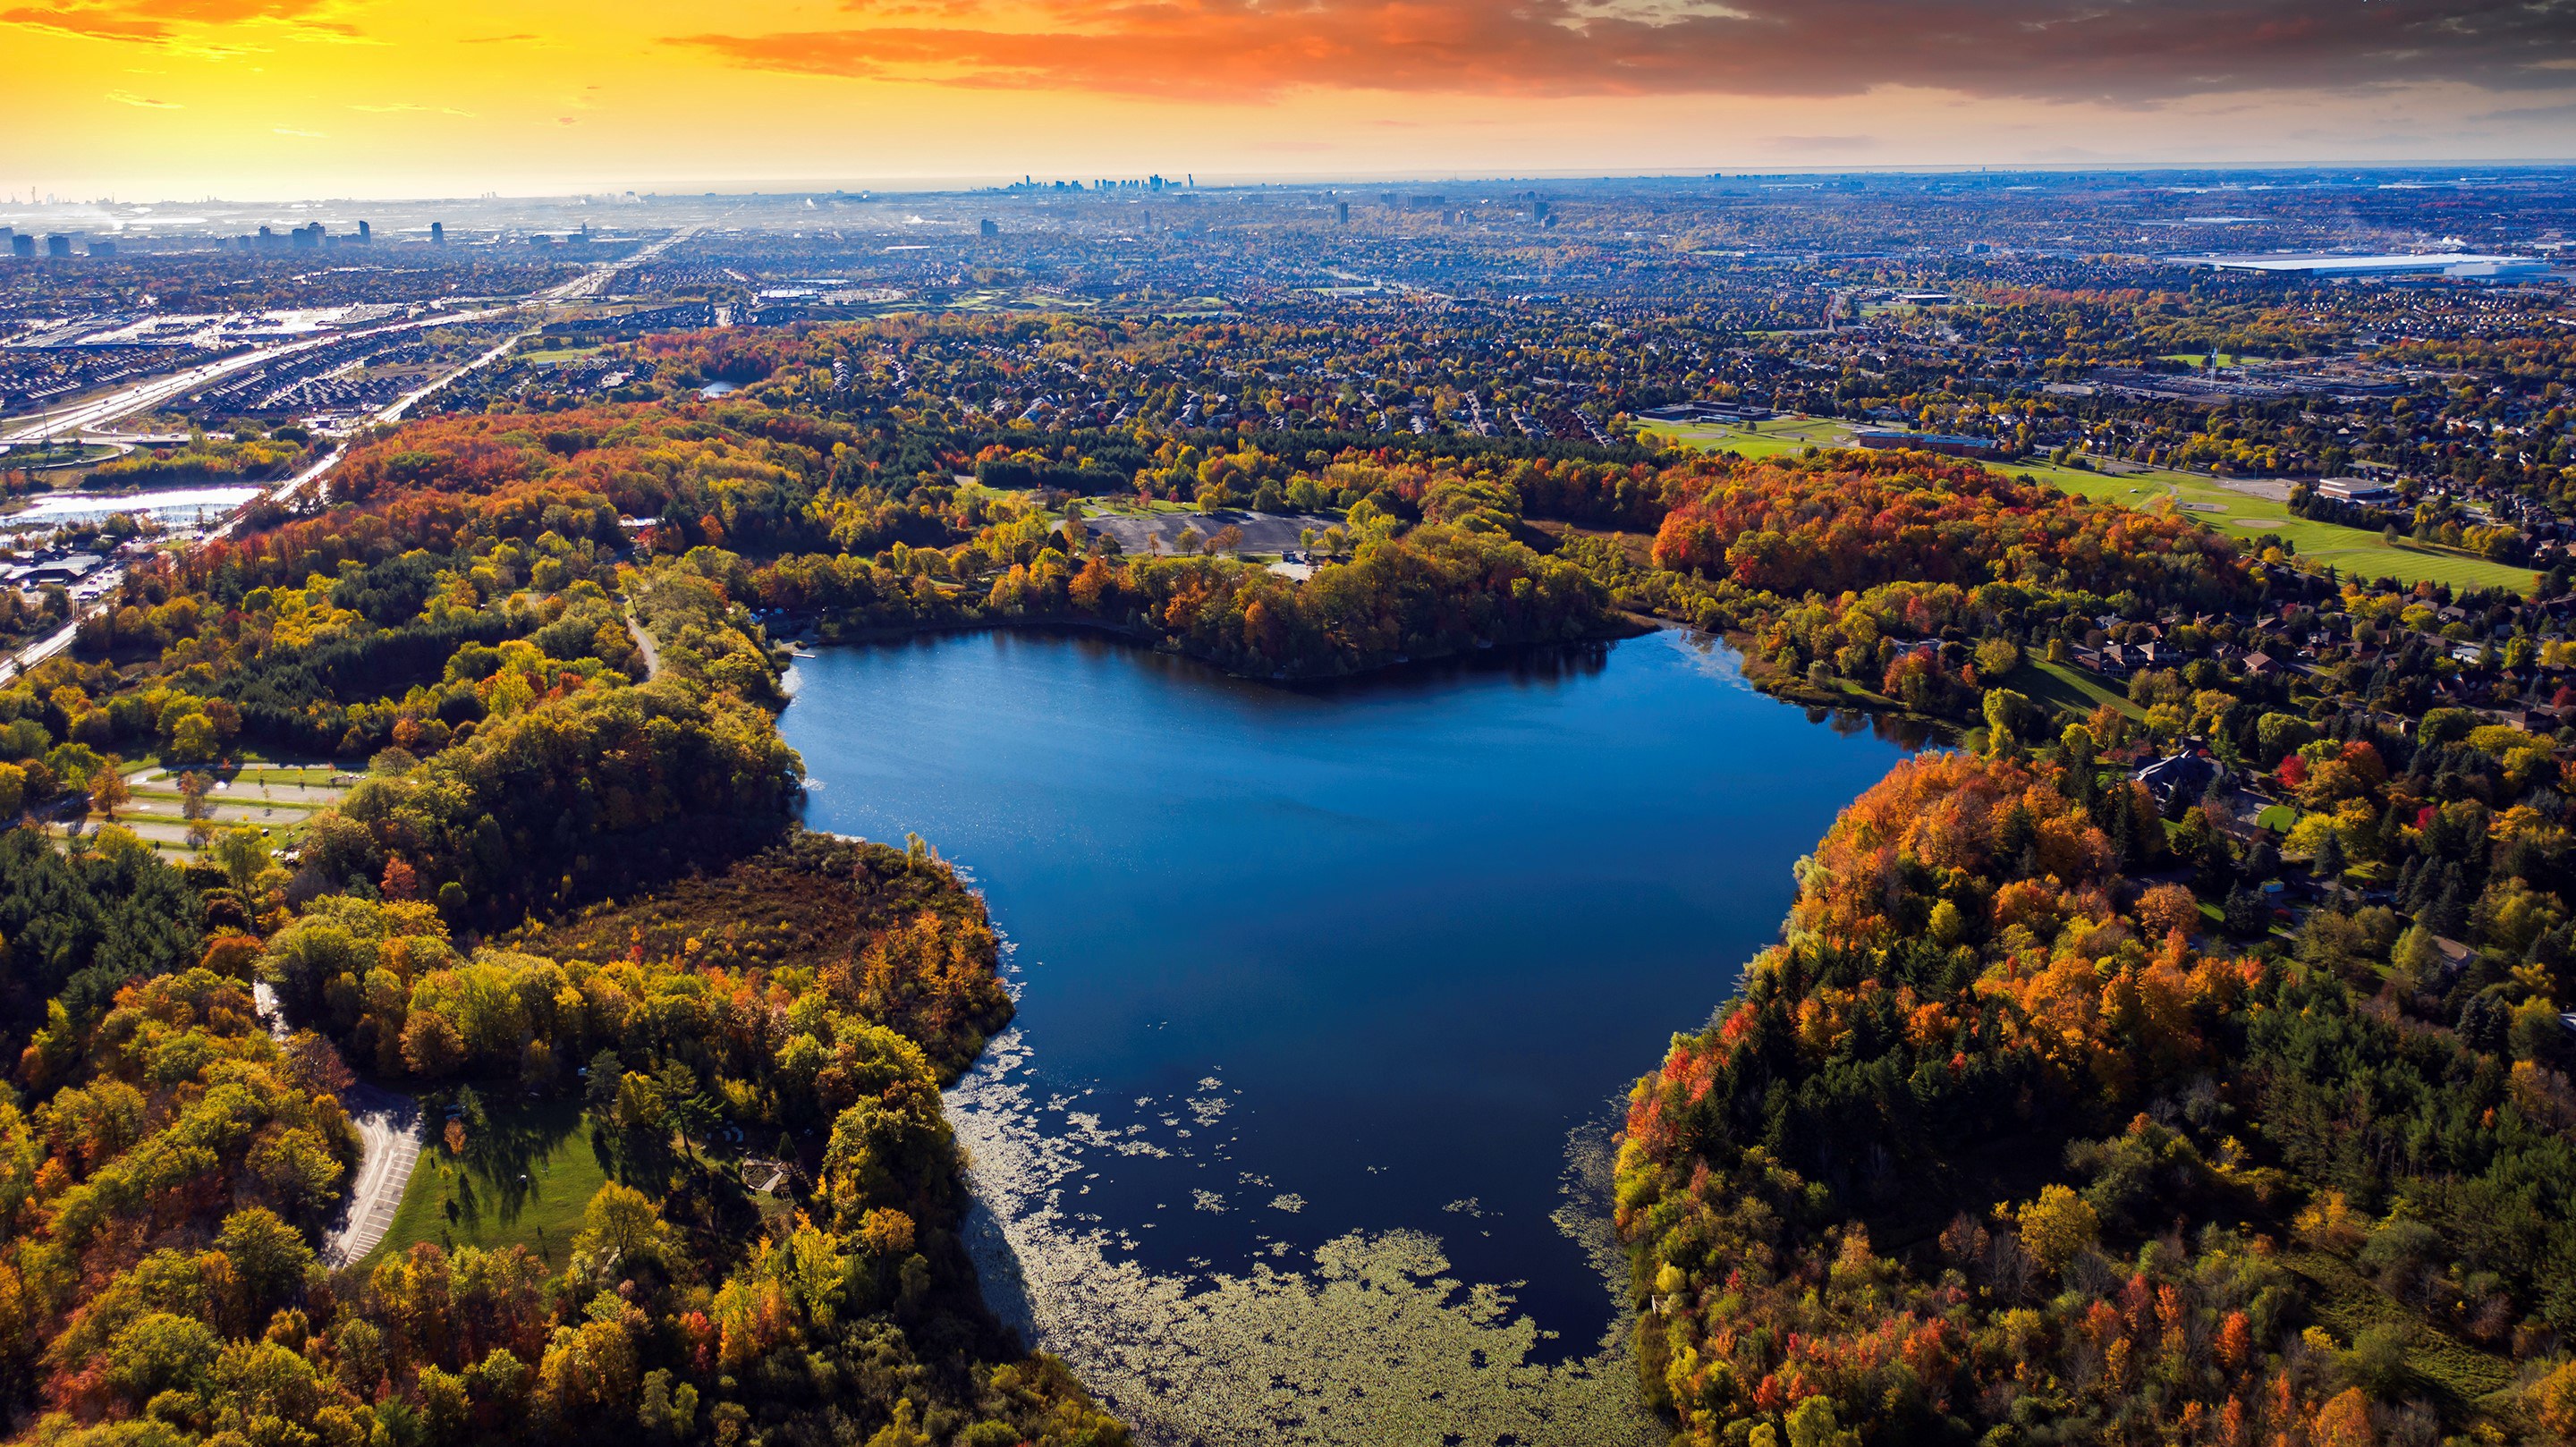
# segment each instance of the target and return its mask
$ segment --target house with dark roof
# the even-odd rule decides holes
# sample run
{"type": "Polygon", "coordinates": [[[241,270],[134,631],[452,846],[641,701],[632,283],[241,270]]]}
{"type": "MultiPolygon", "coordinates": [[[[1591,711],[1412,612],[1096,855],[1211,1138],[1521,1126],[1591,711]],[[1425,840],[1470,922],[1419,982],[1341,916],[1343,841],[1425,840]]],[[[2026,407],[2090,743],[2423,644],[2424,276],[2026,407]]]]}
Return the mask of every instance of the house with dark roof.
{"type": "Polygon", "coordinates": [[[2204,753],[2194,750],[2171,755],[2148,764],[2136,771],[2134,777],[2147,788],[2160,807],[2168,806],[2177,795],[2187,800],[2197,799],[2222,777],[2223,771],[2218,763],[2204,753]]]}

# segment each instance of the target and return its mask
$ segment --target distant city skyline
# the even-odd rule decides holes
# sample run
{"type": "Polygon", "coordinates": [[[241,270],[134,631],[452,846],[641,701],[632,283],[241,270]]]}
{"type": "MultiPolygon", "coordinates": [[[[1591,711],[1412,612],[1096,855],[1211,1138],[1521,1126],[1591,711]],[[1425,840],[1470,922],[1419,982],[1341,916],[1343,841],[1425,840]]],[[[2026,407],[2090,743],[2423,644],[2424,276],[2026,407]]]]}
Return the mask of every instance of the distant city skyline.
{"type": "MultiPolygon", "coordinates": [[[[2459,182],[2502,181],[2515,173],[2576,168],[2572,157],[2450,157],[2265,163],[2260,161],[2108,160],[2088,162],[1861,164],[1740,163],[1723,167],[1487,169],[1460,167],[1388,171],[1270,171],[1201,173],[1188,183],[1172,174],[1162,192],[1135,191],[1139,199],[1202,190],[1272,187],[1297,191],[1347,189],[1356,197],[1405,186],[1685,181],[1705,177],[1795,178],[2014,175],[2074,177],[2163,172],[2221,178],[2188,189],[2271,191],[2298,185],[2304,176],[2328,186],[2387,172],[2392,184],[2436,184],[2454,170],[2459,182]]],[[[303,193],[244,189],[235,194],[159,195],[109,191],[94,194],[0,188],[0,225],[59,212],[69,218],[99,206],[150,207],[166,212],[213,207],[218,215],[200,219],[220,230],[233,213],[288,206],[355,228],[364,217],[516,203],[614,207],[627,201],[765,200],[842,197],[964,196],[1020,190],[1012,184],[1033,178],[1040,193],[1058,182],[1083,191],[1148,177],[1021,173],[919,176],[682,178],[656,186],[619,184],[442,192],[357,189],[303,193]]],[[[620,217],[612,210],[570,213],[552,225],[578,228],[584,213],[613,229],[620,217]]],[[[427,233],[428,220],[408,228],[427,233]]]]}
{"type": "Polygon", "coordinates": [[[2576,157],[2576,33],[2551,6],[2220,0],[2110,9],[2064,0],[1537,0],[1316,0],[1291,8],[1234,0],[1109,5],[1090,0],[745,0],[717,11],[667,0],[422,4],[408,0],[36,0],[0,10],[0,45],[15,91],[0,193],[76,197],[540,195],[616,190],[956,184],[1009,176],[1409,176],[1961,165],[2504,163],[2576,157]]]}

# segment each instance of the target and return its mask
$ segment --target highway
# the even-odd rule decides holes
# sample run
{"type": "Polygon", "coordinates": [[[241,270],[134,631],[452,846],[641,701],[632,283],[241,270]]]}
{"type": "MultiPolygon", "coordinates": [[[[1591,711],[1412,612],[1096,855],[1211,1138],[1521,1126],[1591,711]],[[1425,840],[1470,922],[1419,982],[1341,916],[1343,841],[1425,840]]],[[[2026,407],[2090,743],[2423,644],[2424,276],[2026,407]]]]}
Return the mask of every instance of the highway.
{"type": "Polygon", "coordinates": [[[619,260],[595,264],[581,276],[538,294],[533,300],[538,303],[558,303],[596,297],[619,269],[647,262],[689,239],[705,228],[701,225],[690,225],[619,260]]]}
{"type": "MultiPolygon", "coordinates": [[[[72,621],[53,634],[22,649],[0,668],[0,682],[20,673],[68,647],[74,638],[79,621],[95,604],[76,606],[72,621]]],[[[122,576],[112,569],[102,577],[122,576]]]]}
{"type": "MultiPolygon", "coordinates": [[[[133,385],[59,413],[39,426],[0,433],[0,443],[39,440],[40,436],[59,435],[67,426],[99,427],[154,406],[251,364],[345,339],[473,321],[595,296],[619,268],[652,259],[698,233],[695,226],[674,233],[623,259],[596,263],[580,276],[512,306],[412,320],[269,347],[133,385]]],[[[81,620],[105,605],[123,576],[113,565],[94,576],[100,598],[77,606],[65,626],[0,661],[1,682],[70,647],[81,620]]],[[[524,330],[373,413],[371,422],[395,422],[417,403],[466,374],[503,359],[529,332],[524,330]]],[[[315,487],[345,453],[345,447],[337,445],[270,491],[278,501],[291,502],[315,487]]],[[[206,537],[208,541],[232,535],[246,510],[239,510],[206,537]]]]}
{"type": "MultiPolygon", "coordinates": [[[[514,304],[410,319],[347,331],[333,331],[264,346],[111,391],[0,432],[0,447],[80,435],[161,405],[240,371],[343,341],[467,323],[597,297],[619,269],[653,259],[695,235],[703,228],[691,225],[620,259],[595,263],[578,276],[514,304]]],[[[378,420],[398,420],[411,405],[454,379],[507,353],[509,342],[460,369],[445,375],[378,414],[378,420]]]]}
{"type": "Polygon", "coordinates": [[[415,404],[451,384],[458,379],[495,362],[507,354],[532,331],[522,331],[514,334],[461,367],[444,373],[420,387],[404,395],[375,414],[374,421],[384,423],[398,421],[415,404]]]}
{"type": "MultiPolygon", "coordinates": [[[[317,483],[344,456],[345,446],[335,443],[327,452],[290,478],[274,486],[269,493],[281,503],[290,502],[317,483]]],[[[247,507],[236,510],[207,535],[209,540],[228,537],[235,531],[247,511],[247,507]]]]}
{"type": "Polygon", "coordinates": [[[121,388],[0,433],[0,445],[30,443],[104,428],[122,418],[146,411],[242,370],[343,341],[467,323],[504,314],[507,308],[490,308],[468,312],[448,313],[343,332],[328,332],[291,342],[273,344],[121,388]]]}

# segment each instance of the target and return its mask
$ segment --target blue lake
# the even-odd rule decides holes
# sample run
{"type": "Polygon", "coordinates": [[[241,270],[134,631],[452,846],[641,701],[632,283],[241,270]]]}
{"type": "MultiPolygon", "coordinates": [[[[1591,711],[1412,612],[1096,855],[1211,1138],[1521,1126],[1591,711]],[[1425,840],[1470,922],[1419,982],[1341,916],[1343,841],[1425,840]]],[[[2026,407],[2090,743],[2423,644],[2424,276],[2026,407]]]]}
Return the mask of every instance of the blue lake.
{"type": "Polygon", "coordinates": [[[1670,631],[1546,658],[1428,667],[1321,688],[1265,685],[1097,638],[992,632],[830,650],[799,664],[782,728],[809,768],[813,827],[893,841],[915,831],[977,881],[1012,945],[1020,1018],[950,1101],[974,1161],[988,1293],[1156,1441],[1649,1440],[1636,1408],[1603,1223],[1607,1143],[1632,1080],[1657,1066],[1671,1033],[1701,1025],[1786,913],[1793,861],[1903,750],[1853,719],[1820,719],[1751,691],[1725,647],[1670,631]]]}

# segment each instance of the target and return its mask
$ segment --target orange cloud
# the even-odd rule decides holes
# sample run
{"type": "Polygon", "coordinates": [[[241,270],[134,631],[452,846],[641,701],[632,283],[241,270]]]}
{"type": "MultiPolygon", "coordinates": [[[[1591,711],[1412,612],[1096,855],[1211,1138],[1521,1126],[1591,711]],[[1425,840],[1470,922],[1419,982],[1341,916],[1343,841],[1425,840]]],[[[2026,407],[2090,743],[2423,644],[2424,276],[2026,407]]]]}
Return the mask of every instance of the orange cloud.
{"type": "Polygon", "coordinates": [[[2497,89],[2562,89],[2576,60],[2576,33],[2558,0],[2468,0],[2442,9],[2338,0],[2170,0],[2152,5],[2076,0],[1304,0],[1044,0],[1033,10],[1002,10],[943,0],[849,0],[843,7],[872,21],[955,14],[956,24],[868,24],[828,30],[670,36],[742,67],[790,73],[895,79],[974,88],[1053,88],[1189,100],[1264,100],[1302,89],[1553,96],[1690,94],[1850,95],[1884,85],[2054,100],[2139,102],[2238,90],[2458,80],[2497,89]]]}
{"type": "Polygon", "coordinates": [[[84,8],[47,8],[27,7],[0,11],[0,23],[83,38],[133,42],[157,42],[170,38],[170,27],[156,21],[128,19],[84,8]]]}
{"type": "Polygon", "coordinates": [[[346,39],[358,33],[346,23],[318,18],[334,0],[106,0],[100,3],[21,7],[0,11],[0,23],[94,40],[158,44],[173,43],[185,33],[213,31],[252,22],[277,22],[346,39]]]}

